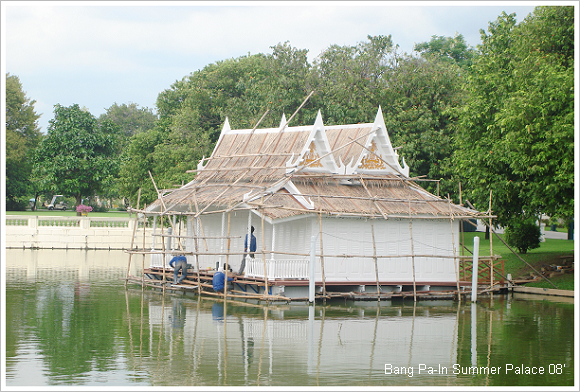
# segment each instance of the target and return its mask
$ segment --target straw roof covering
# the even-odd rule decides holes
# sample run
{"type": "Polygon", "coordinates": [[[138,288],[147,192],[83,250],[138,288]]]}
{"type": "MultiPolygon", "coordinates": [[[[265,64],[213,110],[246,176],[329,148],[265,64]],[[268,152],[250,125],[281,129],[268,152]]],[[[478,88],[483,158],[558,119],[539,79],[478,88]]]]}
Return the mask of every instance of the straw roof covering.
{"type": "Polygon", "coordinates": [[[227,119],[211,157],[205,159],[200,162],[195,180],[164,196],[149,207],[148,211],[186,211],[202,213],[241,208],[258,208],[267,217],[274,219],[316,213],[349,216],[404,216],[425,217],[476,216],[479,212],[453,204],[426,191],[405,175],[405,169],[398,164],[398,154],[392,149],[381,114],[379,120],[374,123],[328,126],[322,126],[321,118],[312,126],[305,126],[244,130],[230,130],[227,119]]]}

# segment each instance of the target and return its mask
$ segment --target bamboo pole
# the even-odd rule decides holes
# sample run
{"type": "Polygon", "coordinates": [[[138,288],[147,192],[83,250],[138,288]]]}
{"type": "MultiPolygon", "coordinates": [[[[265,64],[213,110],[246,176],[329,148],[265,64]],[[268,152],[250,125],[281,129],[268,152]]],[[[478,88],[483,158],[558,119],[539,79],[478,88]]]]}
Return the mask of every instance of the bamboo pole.
{"type": "MultiPolygon", "coordinates": [[[[163,278],[163,284],[162,288],[163,294],[165,294],[166,278],[166,248],[165,241],[162,241],[162,258],[163,278]]],[[[160,220],[161,230],[162,235],[164,231],[164,226],[163,217],[162,215],[160,220]]]]}
{"type": "MultiPolygon", "coordinates": [[[[465,250],[464,229],[463,219],[460,224],[460,242],[461,256],[465,256],[464,248],[465,250]]],[[[463,206],[461,182],[459,182],[459,190],[460,206],[463,206]]],[[[460,262],[460,266],[461,274],[459,274],[465,276],[465,267],[464,262],[460,262]]]]}
{"type": "MultiPolygon", "coordinates": [[[[456,283],[457,293],[459,301],[460,303],[460,297],[459,274],[457,261],[456,254],[456,250],[454,233],[453,220],[454,220],[452,211],[451,206],[451,200],[448,194],[449,210],[449,217],[451,229],[452,246],[454,259],[454,267],[456,278],[456,283]]],[[[461,222],[460,220],[460,224],[461,226],[461,222]]]]}
{"type": "Polygon", "coordinates": [[[271,146],[276,139],[276,145],[275,145],[273,150],[275,151],[278,145],[284,131],[287,126],[306,103],[310,98],[313,95],[314,91],[311,91],[309,95],[306,97],[302,103],[285,123],[281,128],[280,132],[278,134],[277,138],[272,140],[265,150],[267,151],[271,146]]]}
{"type": "MultiPolygon", "coordinates": [[[[261,214],[261,223],[262,245],[262,254],[264,269],[264,280],[265,284],[264,289],[264,296],[268,296],[269,295],[268,288],[268,278],[266,260],[265,238],[264,231],[264,214],[262,209],[260,216],[261,214]]],[[[251,243],[251,237],[249,237],[248,248],[249,250],[251,243]]],[[[263,203],[263,195],[262,197],[262,205],[263,203]]]]}
{"type": "MultiPolygon", "coordinates": [[[[201,281],[199,263],[199,254],[198,256],[199,248],[199,241],[197,237],[199,229],[198,228],[198,224],[199,224],[198,220],[199,218],[192,217],[192,219],[196,221],[192,223],[192,229],[194,236],[194,241],[195,253],[196,251],[195,257],[197,276],[198,291],[198,295],[201,296],[201,281]]],[[[192,209],[191,203],[189,206],[191,211],[192,209]]],[[[197,319],[196,321],[196,326],[197,324],[197,319]]],[[[197,206],[196,204],[196,208],[197,210],[197,206]]],[[[190,217],[187,218],[190,219],[190,217]]]]}
{"type": "MultiPolygon", "coordinates": [[[[369,218],[378,218],[383,217],[388,219],[392,218],[407,219],[408,215],[398,213],[386,214],[386,216],[377,213],[330,211],[323,212],[327,215],[342,217],[347,217],[351,216],[369,218]]],[[[449,219],[447,215],[435,215],[435,213],[430,213],[431,215],[426,214],[420,215],[416,215],[414,219],[420,220],[423,219],[431,220],[440,219],[449,219]]],[[[265,208],[275,208],[287,211],[293,211],[305,213],[310,211],[303,208],[296,208],[277,205],[263,207],[265,208]]],[[[463,218],[468,219],[479,219],[488,218],[488,215],[474,214],[468,215],[456,215],[454,218],[459,219],[463,218]]],[[[225,208],[224,210],[208,211],[210,212],[200,213],[199,215],[210,215],[229,211],[225,208]]],[[[166,213],[151,211],[144,212],[149,215],[166,215],[166,213]]],[[[255,208],[234,208],[230,211],[240,211],[255,208]]],[[[197,215],[197,214],[180,213],[183,215],[197,215]]],[[[134,212],[143,212],[133,209],[131,210],[134,212]]],[[[238,204],[246,204],[245,202],[241,202],[238,204]]],[[[362,200],[370,200],[364,198],[362,200]]]]}
{"type": "MultiPolygon", "coordinates": [[[[391,255],[376,255],[377,259],[406,258],[410,257],[421,258],[441,258],[450,259],[455,258],[463,260],[471,260],[471,256],[454,256],[430,254],[418,254],[391,255]]],[[[351,254],[348,255],[344,254],[325,254],[325,257],[330,258],[372,258],[371,256],[351,254]]],[[[227,254],[224,252],[180,252],[181,254],[186,255],[214,256],[225,255],[227,254]]],[[[265,254],[274,254],[296,256],[306,257],[310,254],[293,252],[273,251],[267,251],[266,249],[265,254]]],[[[159,252],[151,251],[126,251],[127,253],[150,254],[159,254],[159,252]]],[[[229,256],[241,255],[245,254],[242,252],[229,252],[229,256]]],[[[480,257],[479,260],[491,260],[491,257],[480,257]]],[[[493,256],[494,261],[502,257],[500,256],[493,256]]]]}
{"type": "Polygon", "coordinates": [[[412,220],[410,204],[409,205],[409,226],[410,236],[412,265],[413,281],[413,292],[414,302],[416,303],[417,299],[416,294],[416,290],[415,269],[415,261],[414,250],[413,237],[412,224],[412,220]]]}
{"type": "MultiPolygon", "coordinates": [[[[494,264],[492,261],[491,265],[490,274],[490,290],[494,285],[494,264]]],[[[490,231],[490,255],[493,256],[493,237],[490,231]]],[[[490,190],[489,205],[489,215],[491,215],[492,203],[492,190],[490,190]]],[[[489,218],[489,225],[491,231],[492,224],[492,220],[493,219],[489,218]]]]}
{"type": "Polygon", "coordinates": [[[231,239],[229,238],[231,227],[231,214],[232,213],[228,212],[227,219],[227,233],[228,237],[227,242],[227,251],[224,272],[225,273],[224,284],[224,301],[227,301],[228,282],[229,262],[229,255],[231,247],[231,239]]]}
{"type": "MultiPolygon", "coordinates": [[[[167,209],[162,196],[150,171],[148,171],[150,177],[156,191],[159,199],[163,207],[163,211],[161,215],[165,215],[167,211],[167,209]]],[[[172,221],[171,222],[171,219],[168,220],[172,227],[173,232],[175,232],[176,231],[172,221]]],[[[181,241],[178,240],[178,244],[180,249],[183,251],[183,247],[182,246],[181,241]]]]}
{"type": "MultiPolygon", "coordinates": [[[[229,155],[218,155],[200,159],[200,162],[218,160],[223,159],[244,158],[255,157],[256,154],[246,154],[242,153],[229,155]]],[[[289,157],[293,155],[292,153],[276,153],[274,152],[268,155],[275,156],[287,156],[289,157]]],[[[198,170],[187,170],[186,173],[196,172],[198,170]]]]}
{"type": "Polygon", "coordinates": [[[244,145],[243,150],[241,151],[242,155],[245,151],[249,142],[253,135],[255,131],[259,125],[269,112],[271,110],[268,108],[264,114],[261,117],[253,128],[249,135],[248,140],[244,145]]]}
{"type": "MultiPolygon", "coordinates": [[[[131,241],[130,249],[133,249],[136,232],[136,230],[138,225],[137,223],[138,219],[138,215],[137,213],[135,217],[134,224],[133,233],[131,241]]],[[[131,266],[132,252],[129,256],[128,266],[127,271],[127,278],[130,274],[130,268],[131,266]]],[[[141,189],[140,187],[138,191],[137,208],[139,208],[140,199],[141,193],[141,189]]],[[[127,281],[125,281],[125,289],[127,286],[127,281]]]]}
{"type": "MultiPolygon", "coordinates": [[[[146,217],[144,213],[143,215],[143,249],[145,249],[146,237],[146,217]]],[[[144,271],[145,269],[145,254],[143,254],[142,257],[142,271],[144,271]]],[[[144,279],[144,273],[142,272],[142,279],[144,279]]]]}
{"type": "Polygon", "coordinates": [[[323,290],[323,296],[326,297],[325,276],[325,269],[323,245],[323,241],[322,220],[322,216],[320,212],[319,212],[318,216],[319,224],[320,246],[320,253],[321,271],[323,290]]]}
{"type": "Polygon", "coordinates": [[[377,293],[377,301],[380,302],[380,287],[378,270],[377,255],[375,238],[375,234],[373,221],[372,218],[370,222],[371,224],[371,230],[373,245],[373,256],[375,268],[376,281],[377,293]]]}

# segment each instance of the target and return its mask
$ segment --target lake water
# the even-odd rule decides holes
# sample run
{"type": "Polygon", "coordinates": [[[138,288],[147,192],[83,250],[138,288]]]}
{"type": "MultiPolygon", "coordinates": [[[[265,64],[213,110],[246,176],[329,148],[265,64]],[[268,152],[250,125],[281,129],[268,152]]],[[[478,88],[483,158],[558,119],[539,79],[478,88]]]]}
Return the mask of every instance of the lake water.
{"type": "MultiPolygon", "coordinates": [[[[357,386],[574,386],[574,301],[551,297],[504,295],[482,299],[478,304],[436,301],[329,302],[312,307],[305,304],[274,304],[266,306],[240,302],[227,302],[178,294],[163,293],[131,285],[125,290],[128,255],[120,251],[40,250],[7,250],[5,267],[6,333],[4,382],[7,387],[81,386],[104,387],[188,386],[357,386]]],[[[131,273],[138,275],[144,262],[141,256],[133,258],[131,273]]]]}

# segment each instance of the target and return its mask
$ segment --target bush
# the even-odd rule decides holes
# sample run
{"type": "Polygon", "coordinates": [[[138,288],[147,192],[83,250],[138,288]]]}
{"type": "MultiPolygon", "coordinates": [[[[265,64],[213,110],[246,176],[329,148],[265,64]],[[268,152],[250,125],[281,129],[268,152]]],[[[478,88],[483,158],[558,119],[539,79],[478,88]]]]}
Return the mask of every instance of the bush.
{"type": "Polygon", "coordinates": [[[25,211],[28,205],[29,204],[25,201],[20,199],[8,199],[7,197],[6,202],[6,211],[25,211]]]}
{"type": "Polygon", "coordinates": [[[108,208],[102,205],[100,206],[94,204],[90,204],[90,205],[93,209],[91,210],[94,212],[108,212],[109,210],[108,208]]]}
{"type": "Polygon", "coordinates": [[[539,247],[541,234],[540,228],[533,220],[515,220],[510,222],[506,228],[505,233],[506,241],[509,245],[518,249],[519,253],[526,254],[529,249],[534,249],[539,247]]]}

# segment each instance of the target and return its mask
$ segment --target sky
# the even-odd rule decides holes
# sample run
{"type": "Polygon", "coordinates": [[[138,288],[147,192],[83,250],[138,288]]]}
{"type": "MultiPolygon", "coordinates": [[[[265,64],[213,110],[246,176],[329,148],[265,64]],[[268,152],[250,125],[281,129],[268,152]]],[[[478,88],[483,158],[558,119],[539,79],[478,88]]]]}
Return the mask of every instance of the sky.
{"type": "Polygon", "coordinates": [[[391,35],[394,43],[399,45],[399,51],[410,53],[415,43],[429,41],[433,35],[453,37],[461,33],[468,44],[474,47],[481,43],[480,29],[487,29],[489,22],[495,21],[502,12],[515,13],[519,23],[540,3],[524,2],[383,2],[376,1],[338,2],[329,1],[317,2],[134,2],[56,2],[2,1],[2,71],[19,77],[27,97],[36,101],[34,105],[42,132],[46,132],[56,104],[67,106],[75,104],[87,108],[96,118],[114,104],[133,103],[155,110],[156,97],[176,81],[217,61],[258,53],[272,53],[271,46],[288,41],[295,48],[308,50],[310,61],[331,45],[352,46],[367,40],[368,35],[391,35]]]}

